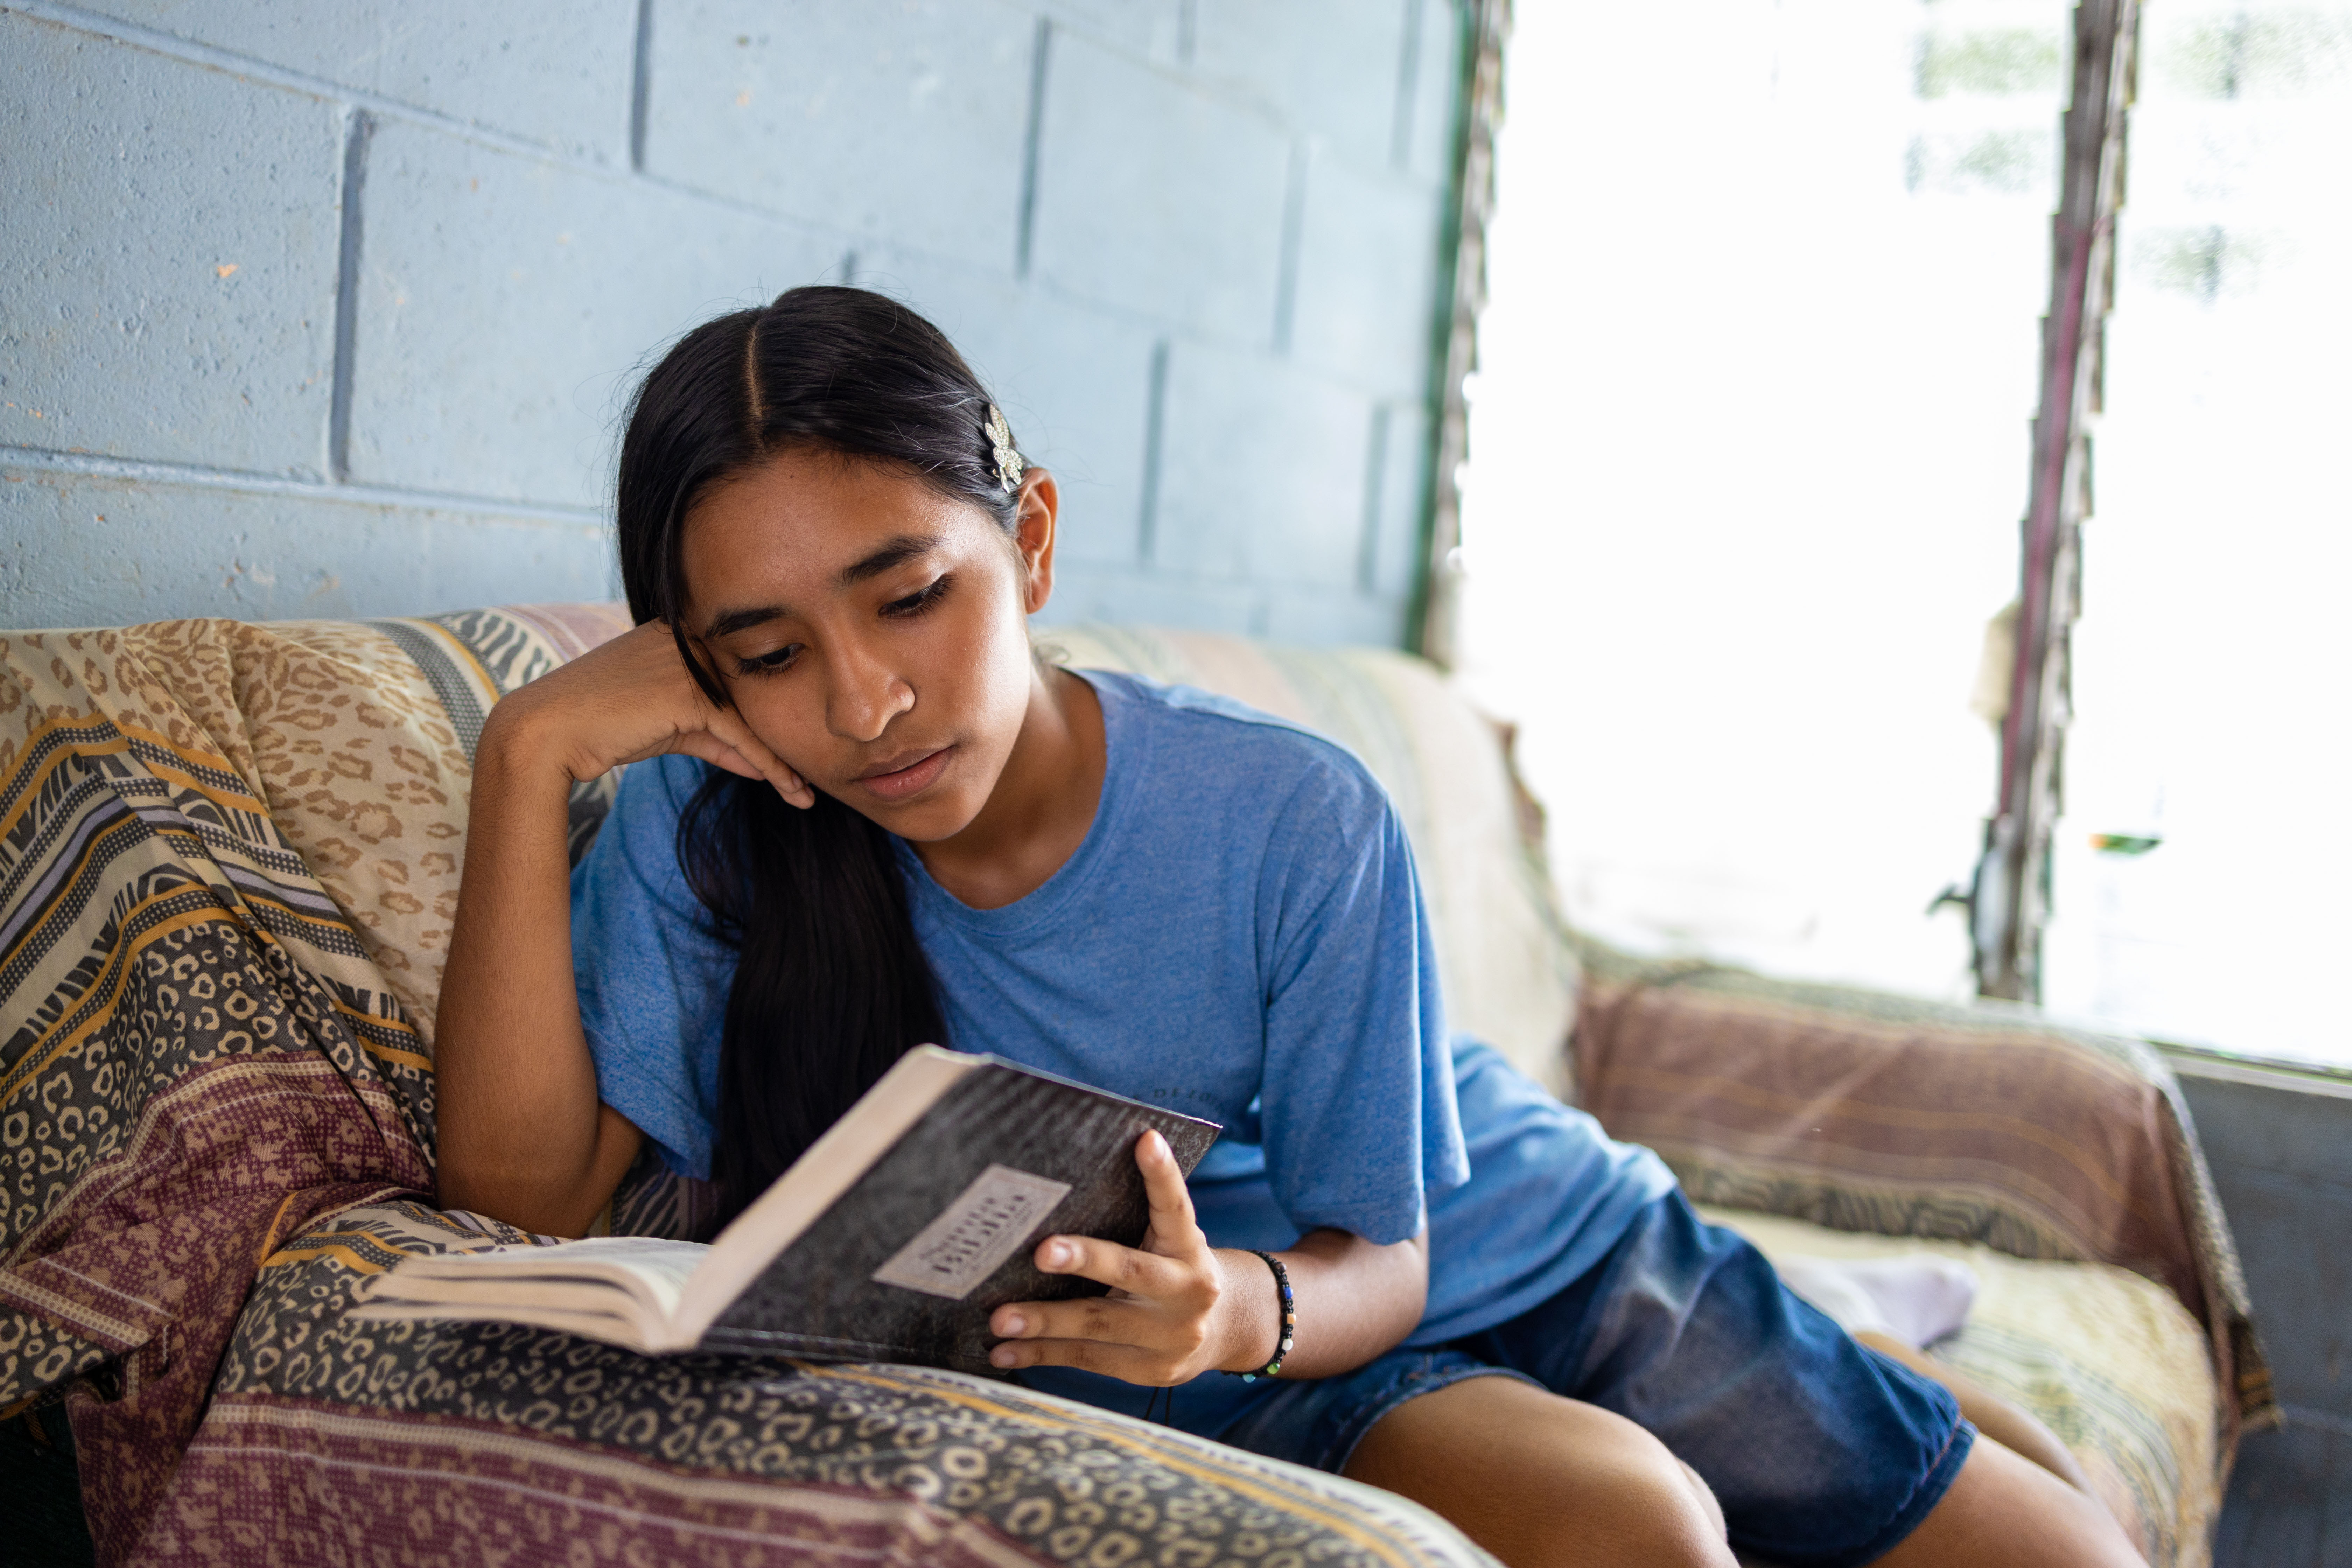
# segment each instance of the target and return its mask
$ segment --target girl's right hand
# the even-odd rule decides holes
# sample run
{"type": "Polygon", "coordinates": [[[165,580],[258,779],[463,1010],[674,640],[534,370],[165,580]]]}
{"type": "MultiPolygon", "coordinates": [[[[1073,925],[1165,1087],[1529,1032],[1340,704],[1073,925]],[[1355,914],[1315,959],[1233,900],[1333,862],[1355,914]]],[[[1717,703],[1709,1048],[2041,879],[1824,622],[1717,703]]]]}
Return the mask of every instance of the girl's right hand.
{"type": "Polygon", "coordinates": [[[586,782],[621,765],[667,752],[691,755],[746,778],[765,778],[787,802],[804,809],[815,803],[813,789],[751,732],[736,710],[713,705],[685,664],[668,625],[657,620],[643,624],[517,689],[495,705],[484,728],[483,745],[510,754],[513,749],[560,766],[572,781],[586,782]]]}

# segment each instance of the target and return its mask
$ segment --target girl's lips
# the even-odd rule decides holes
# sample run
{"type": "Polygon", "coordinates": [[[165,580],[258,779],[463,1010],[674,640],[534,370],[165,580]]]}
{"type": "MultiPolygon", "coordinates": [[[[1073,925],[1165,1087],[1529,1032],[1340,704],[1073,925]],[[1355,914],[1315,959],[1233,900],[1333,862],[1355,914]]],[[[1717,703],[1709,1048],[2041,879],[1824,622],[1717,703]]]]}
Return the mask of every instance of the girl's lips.
{"type": "Polygon", "coordinates": [[[942,748],[903,769],[862,778],[856,781],[884,799],[895,802],[910,797],[934,783],[943,772],[953,750],[952,746],[942,748]]]}

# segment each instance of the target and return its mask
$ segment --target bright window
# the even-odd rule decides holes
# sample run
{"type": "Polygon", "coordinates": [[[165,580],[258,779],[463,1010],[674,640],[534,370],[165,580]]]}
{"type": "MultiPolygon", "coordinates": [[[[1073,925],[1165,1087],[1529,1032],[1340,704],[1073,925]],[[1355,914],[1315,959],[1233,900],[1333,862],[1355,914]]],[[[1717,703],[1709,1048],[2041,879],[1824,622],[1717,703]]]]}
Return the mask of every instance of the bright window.
{"type": "MultiPolygon", "coordinates": [[[[1464,506],[1464,668],[1488,705],[1522,723],[1521,762],[1550,812],[1554,868],[1572,919],[1620,943],[1958,997],[1973,991],[1963,919],[1928,900],[1969,874],[1996,785],[1996,734],[1970,708],[1986,621],[2015,594],[2072,7],[2062,0],[1705,0],[1686,6],[1521,6],[1513,40],[1464,506]]],[[[2254,1056],[2352,1063],[2336,980],[2352,964],[2352,5],[2162,3],[2147,6],[2085,561],[2044,999],[2057,1010],[2254,1056]]]]}
{"type": "Polygon", "coordinates": [[[2066,756],[2067,811],[2057,834],[2044,998],[2054,1007],[2239,1053],[2352,1065],[2352,1023],[2338,993],[2352,966],[2352,5],[2162,2],[2147,8],[2102,417],[2095,428],[2096,511],[2084,529],[2084,612],[2075,632],[2074,722],[2066,756]]]}
{"type": "Polygon", "coordinates": [[[2067,8],[2060,0],[1706,2],[1684,5],[1521,5],[1510,47],[1490,278],[1465,484],[1465,665],[1486,701],[1522,721],[1522,762],[1549,812],[1555,869],[1571,916],[1594,933],[1643,951],[1689,951],[1801,973],[1955,995],[1969,994],[1968,935],[1959,911],[1925,912],[1938,890],[1970,875],[1996,781],[1997,737],[1969,708],[1987,621],[2014,595],[2049,257],[2067,8]]]}

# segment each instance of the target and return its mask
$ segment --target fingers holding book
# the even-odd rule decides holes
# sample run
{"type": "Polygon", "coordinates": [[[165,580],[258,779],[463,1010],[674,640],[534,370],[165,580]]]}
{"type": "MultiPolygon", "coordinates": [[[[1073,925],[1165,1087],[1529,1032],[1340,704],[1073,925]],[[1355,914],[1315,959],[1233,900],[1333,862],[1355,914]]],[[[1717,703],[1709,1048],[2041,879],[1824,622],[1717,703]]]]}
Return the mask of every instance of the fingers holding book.
{"type": "MultiPolygon", "coordinates": [[[[1136,1156],[1149,1198],[1151,1225],[1139,1248],[1074,1235],[1049,1237],[1034,1249],[1034,1264],[1043,1272],[1077,1276],[1108,1286],[1112,1294],[1059,1302],[1020,1302],[999,1308],[991,1319],[991,1331],[1004,1340],[991,1352],[991,1364],[1004,1370],[1049,1365],[1076,1367],[1146,1385],[1168,1387],[1221,1365],[1234,1340],[1254,1329],[1226,1287],[1226,1259],[1209,1247],[1197,1221],[1181,1170],[1162,1136],[1152,1131],[1137,1141],[1136,1156]]],[[[1243,1260],[1263,1270],[1246,1253],[1243,1260]]]]}

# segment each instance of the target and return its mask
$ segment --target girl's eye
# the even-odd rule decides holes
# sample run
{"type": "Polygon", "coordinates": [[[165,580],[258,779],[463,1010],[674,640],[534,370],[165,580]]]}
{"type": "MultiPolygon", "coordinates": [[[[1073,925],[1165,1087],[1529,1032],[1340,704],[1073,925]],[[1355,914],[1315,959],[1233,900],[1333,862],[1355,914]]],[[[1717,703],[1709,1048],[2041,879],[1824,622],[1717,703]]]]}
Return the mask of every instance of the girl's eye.
{"type": "Polygon", "coordinates": [[[917,594],[891,602],[883,607],[882,614],[887,616],[899,617],[917,616],[932,606],[945,595],[952,579],[952,574],[943,574],[917,594]]]}
{"type": "Polygon", "coordinates": [[[753,658],[739,660],[739,674],[754,675],[780,671],[793,662],[801,652],[803,645],[793,644],[753,658]]]}

